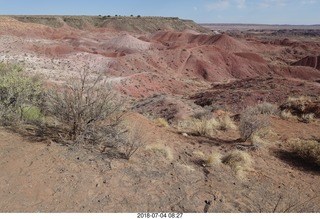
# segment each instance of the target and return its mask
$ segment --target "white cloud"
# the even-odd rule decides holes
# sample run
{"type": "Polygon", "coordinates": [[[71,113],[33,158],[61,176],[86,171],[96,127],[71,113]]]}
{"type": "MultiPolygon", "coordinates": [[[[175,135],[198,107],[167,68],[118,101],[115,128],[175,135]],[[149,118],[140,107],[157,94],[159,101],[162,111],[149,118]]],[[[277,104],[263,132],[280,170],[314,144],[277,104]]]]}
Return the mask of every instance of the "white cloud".
{"type": "Polygon", "coordinates": [[[235,2],[238,8],[241,9],[246,7],[246,0],[235,0],[235,2]]]}
{"type": "Polygon", "coordinates": [[[230,1],[228,0],[218,0],[214,2],[207,5],[206,4],[206,8],[208,11],[219,10],[224,10],[228,8],[229,8],[230,4],[230,1]]]}
{"type": "Polygon", "coordinates": [[[310,5],[315,4],[318,2],[315,0],[305,0],[301,1],[301,4],[306,5],[310,5]]]}
{"type": "Polygon", "coordinates": [[[258,7],[263,9],[272,7],[276,6],[277,7],[283,7],[287,5],[288,0],[265,0],[261,2],[258,5],[258,7]]]}
{"type": "Polygon", "coordinates": [[[205,6],[208,11],[219,10],[225,10],[229,8],[230,7],[234,6],[240,9],[242,9],[246,7],[246,0],[215,0],[215,1],[205,6]]]}

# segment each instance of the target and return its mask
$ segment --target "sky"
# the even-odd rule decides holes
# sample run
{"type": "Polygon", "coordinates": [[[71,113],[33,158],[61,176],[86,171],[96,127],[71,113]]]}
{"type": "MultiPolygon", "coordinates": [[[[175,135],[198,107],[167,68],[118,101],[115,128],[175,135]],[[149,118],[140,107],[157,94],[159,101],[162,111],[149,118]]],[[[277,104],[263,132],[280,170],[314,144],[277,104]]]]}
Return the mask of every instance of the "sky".
{"type": "Polygon", "coordinates": [[[129,15],[178,17],[184,19],[191,19],[198,23],[239,23],[262,24],[320,24],[320,0],[0,0],[0,15],[114,15],[131,16],[129,15]]]}

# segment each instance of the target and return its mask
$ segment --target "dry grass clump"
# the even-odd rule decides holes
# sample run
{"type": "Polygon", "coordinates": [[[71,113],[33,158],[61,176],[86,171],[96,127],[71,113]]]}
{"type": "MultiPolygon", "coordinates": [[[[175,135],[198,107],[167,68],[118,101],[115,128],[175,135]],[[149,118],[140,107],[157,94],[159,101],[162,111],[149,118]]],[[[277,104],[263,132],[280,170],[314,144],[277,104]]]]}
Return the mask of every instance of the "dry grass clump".
{"type": "Polygon", "coordinates": [[[149,145],[145,148],[148,150],[151,150],[160,155],[164,157],[169,161],[172,161],[174,158],[174,156],[171,148],[160,143],[154,143],[149,145]]]}
{"type": "Polygon", "coordinates": [[[191,128],[193,133],[200,136],[212,136],[215,132],[214,126],[215,127],[217,126],[217,122],[214,118],[208,119],[204,119],[204,118],[202,119],[193,119],[192,122],[192,128],[191,128]]]}
{"type": "Polygon", "coordinates": [[[217,165],[221,163],[221,159],[222,155],[220,153],[216,152],[212,152],[212,153],[208,155],[205,161],[206,166],[213,166],[217,165]]]}
{"type": "Polygon", "coordinates": [[[307,161],[315,164],[319,166],[320,166],[320,142],[316,140],[305,140],[297,138],[295,139],[290,139],[288,142],[288,144],[292,149],[295,153],[303,159],[307,161]]]}
{"type": "Polygon", "coordinates": [[[184,170],[188,172],[193,172],[196,170],[191,166],[186,164],[182,164],[178,163],[177,165],[184,170]]]}
{"type": "Polygon", "coordinates": [[[310,97],[306,96],[301,96],[297,97],[288,97],[287,102],[298,102],[296,101],[304,102],[309,101],[312,99],[310,97]]]}
{"type": "Polygon", "coordinates": [[[281,110],[280,116],[282,119],[287,120],[294,118],[298,118],[296,116],[292,115],[292,113],[288,110],[283,110],[282,112],[281,110]]]}
{"type": "Polygon", "coordinates": [[[218,152],[216,152],[216,151],[209,154],[204,154],[203,152],[199,151],[194,151],[193,154],[197,160],[201,162],[203,166],[213,166],[217,165],[221,163],[221,159],[222,155],[218,152]]]}
{"type": "Polygon", "coordinates": [[[302,96],[298,97],[289,97],[287,101],[280,106],[281,111],[289,112],[293,115],[297,117],[300,121],[308,123],[313,121],[316,118],[320,118],[320,98],[316,97],[311,97],[302,96]]]}
{"type": "Polygon", "coordinates": [[[237,128],[237,127],[234,123],[234,121],[229,117],[231,116],[225,115],[223,116],[221,116],[216,118],[217,122],[217,129],[222,130],[238,129],[237,128]]]}
{"type": "Polygon", "coordinates": [[[181,131],[195,135],[199,136],[203,136],[210,137],[217,133],[218,130],[224,131],[232,129],[237,129],[237,126],[235,125],[233,120],[227,115],[217,117],[213,117],[212,115],[207,114],[206,116],[193,118],[181,121],[179,121],[178,125],[178,129],[181,131]]]}
{"type": "Polygon", "coordinates": [[[267,115],[278,115],[280,114],[280,110],[279,110],[278,106],[277,106],[274,104],[268,102],[265,102],[258,104],[256,107],[258,111],[262,114],[267,115]]]}
{"type": "Polygon", "coordinates": [[[271,143],[271,142],[274,143],[278,138],[277,134],[273,132],[269,127],[262,129],[257,132],[256,133],[252,135],[251,139],[252,145],[253,145],[258,148],[258,147],[262,147],[267,145],[271,143]]]}
{"type": "Polygon", "coordinates": [[[154,120],[154,122],[157,126],[162,127],[169,127],[169,124],[166,119],[162,118],[158,118],[154,120]]]}
{"type": "Polygon", "coordinates": [[[239,178],[244,178],[246,174],[246,172],[252,169],[252,166],[253,162],[251,157],[247,152],[236,150],[235,150],[228,153],[221,158],[222,163],[223,163],[231,167],[231,168],[239,178]]]}
{"type": "Polygon", "coordinates": [[[315,114],[314,113],[310,113],[308,114],[304,114],[301,116],[301,120],[304,122],[309,123],[315,120],[315,114]]]}
{"type": "Polygon", "coordinates": [[[205,156],[203,152],[199,151],[194,151],[193,154],[197,160],[198,159],[204,160],[205,158],[205,156]]]}

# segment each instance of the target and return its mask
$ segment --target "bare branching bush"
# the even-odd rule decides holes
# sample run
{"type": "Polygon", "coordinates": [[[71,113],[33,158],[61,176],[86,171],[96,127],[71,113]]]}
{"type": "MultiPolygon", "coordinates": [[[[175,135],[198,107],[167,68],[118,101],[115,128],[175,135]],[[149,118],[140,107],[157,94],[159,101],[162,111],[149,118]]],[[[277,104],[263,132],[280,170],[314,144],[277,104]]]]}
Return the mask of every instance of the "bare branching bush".
{"type": "Polygon", "coordinates": [[[59,87],[57,86],[47,92],[46,107],[46,114],[57,120],[59,124],[61,124],[65,130],[67,135],[61,137],[63,140],[78,143],[101,145],[102,144],[112,146],[111,140],[116,141],[120,133],[126,131],[119,131],[119,127],[124,115],[121,111],[122,104],[112,91],[108,87],[106,82],[100,74],[98,77],[90,77],[89,71],[85,70],[79,74],[80,78],[75,78],[69,82],[59,87]]]}
{"type": "Polygon", "coordinates": [[[249,139],[256,133],[262,129],[267,128],[269,125],[269,120],[267,116],[260,113],[260,111],[255,107],[248,107],[241,113],[239,131],[240,129],[240,134],[242,141],[246,141],[249,139]]]}
{"type": "Polygon", "coordinates": [[[149,136],[145,133],[141,124],[132,124],[124,134],[122,137],[123,145],[124,157],[129,160],[137,151],[138,149],[146,146],[149,142],[149,136]]]}
{"type": "Polygon", "coordinates": [[[290,186],[286,186],[286,188],[278,192],[265,190],[261,196],[260,200],[255,199],[253,205],[257,207],[257,212],[264,213],[304,213],[319,212],[319,203],[320,197],[317,195],[307,195],[304,190],[298,191],[294,188],[290,188],[290,186]]]}
{"type": "Polygon", "coordinates": [[[306,140],[300,139],[296,138],[298,139],[291,139],[288,141],[288,145],[292,148],[293,152],[294,152],[303,159],[311,163],[313,163],[319,166],[320,166],[320,142],[316,140],[306,140]]]}

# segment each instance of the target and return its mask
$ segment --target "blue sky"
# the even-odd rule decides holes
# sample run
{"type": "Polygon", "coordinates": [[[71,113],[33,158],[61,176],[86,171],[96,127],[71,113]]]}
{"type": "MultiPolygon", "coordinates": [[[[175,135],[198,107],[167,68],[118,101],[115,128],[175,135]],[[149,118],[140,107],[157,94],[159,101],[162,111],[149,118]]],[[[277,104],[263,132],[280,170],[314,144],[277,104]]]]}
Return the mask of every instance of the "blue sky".
{"type": "Polygon", "coordinates": [[[13,14],[18,15],[117,15],[127,15],[156,16],[173,16],[187,19],[191,19],[199,23],[246,23],[269,24],[320,24],[320,0],[0,0],[0,15],[7,15],[13,14]]]}

